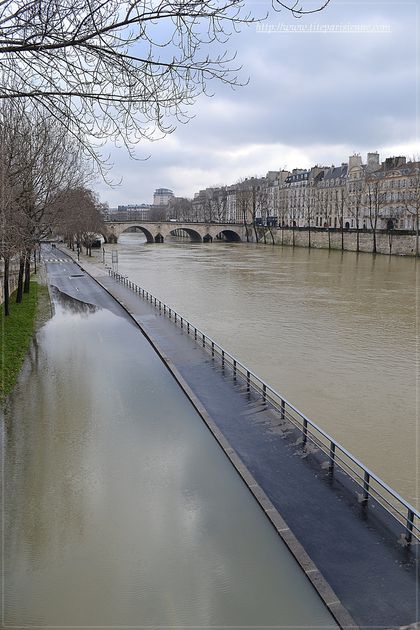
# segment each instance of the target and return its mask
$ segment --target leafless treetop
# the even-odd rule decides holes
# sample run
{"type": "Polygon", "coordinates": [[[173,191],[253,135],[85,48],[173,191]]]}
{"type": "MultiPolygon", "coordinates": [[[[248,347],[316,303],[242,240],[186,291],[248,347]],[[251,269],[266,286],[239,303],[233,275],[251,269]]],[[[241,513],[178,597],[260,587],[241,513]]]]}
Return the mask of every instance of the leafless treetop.
{"type": "MultiPolygon", "coordinates": [[[[247,13],[244,0],[29,0],[21,2],[14,0],[0,0],[0,99],[29,99],[32,107],[43,106],[89,147],[93,140],[100,144],[111,138],[117,138],[129,148],[145,137],[153,139],[172,130],[174,122],[187,120],[187,108],[200,93],[206,92],[213,79],[236,86],[241,82],[234,57],[226,52],[225,45],[231,33],[244,24],[253,23],[257,18],[247,13]]],[[[295,4],[288,6],[278,0],[273,0],[274,7],[286,7],[297,15],[305,11],[295,4]]]]}

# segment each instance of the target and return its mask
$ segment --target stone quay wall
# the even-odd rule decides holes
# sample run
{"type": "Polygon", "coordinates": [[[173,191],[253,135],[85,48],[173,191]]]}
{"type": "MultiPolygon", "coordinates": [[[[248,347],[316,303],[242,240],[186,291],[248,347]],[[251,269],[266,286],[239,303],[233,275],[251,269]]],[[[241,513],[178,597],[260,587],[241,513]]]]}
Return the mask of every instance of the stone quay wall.
{"type": "MultiPolygon", "coordinates": [[[[416,248],[416,234],[408,233],[390,232],[378,231],[376,235],[377,247],[377,253],[380,254],[406,256],[415,256],[416,248]]],[[[294,244],[298,247],[309,247],[309,232],[307,229],[297,228],[294,230],[290,228],[272,228],[272,232],[274,239],[274,243],[278,245],[293,246],[293,231],[294,233],[294,244]]],[[[328,230],[313,229],[310,234],[311,240],[311,248],[329,249],[328,230]]],[[[367,231],[359,231],[359,248],[361,252],[365,252],[372,253],[373,247],[373,236],[371,232],[367,231]]],[[[344,231],[344,250],[349,251],[357,251],[357,233],[354,231],[344,231]]],[[[338,250],[342,250],[342,235],[340,230],[330,230],[330,237],[331,249],[338,250]]],[[[266,232],[266,243],[272,243],[270,232],[266,232]]]]}

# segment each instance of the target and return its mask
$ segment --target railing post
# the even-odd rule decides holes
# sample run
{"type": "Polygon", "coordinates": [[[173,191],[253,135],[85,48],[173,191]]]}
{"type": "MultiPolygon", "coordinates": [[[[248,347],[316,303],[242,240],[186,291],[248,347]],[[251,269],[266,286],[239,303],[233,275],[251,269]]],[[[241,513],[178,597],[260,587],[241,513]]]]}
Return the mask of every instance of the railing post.
{"type": "Polygon", "coordinates": [[[307,441],[307,421],[306,417],[303,421],[303,444],[305,445],[307,441]]]}
{"type": "Polygon", "coordinates": [[[181,327],[183,330],[183,317],[181,317],[181,327]]]}
{"type": "Polygon", "coordinates": [[[363,487],[363,504],[366,505],[368,501],[369,497],[370,474],[366,470],[364,474],[363,487]]]}
{"type": "Polygon", "coordinates": [[[332,440],[330,443],[329,455],[330,459],[329,466],[329,472],[332,473],[334,469],[335,459],[335,451],[336,445],[332,440]]]}
{"type": "Polygon", "coordinates": [[[175,315],[174,320],[176,324],[177,322],[177,313],[175,310],[175,315]]]}
{"type": "Polygon", "coordinates": [[[172,316],[172,312],[170,307],[169,309],[169,318],[170,320],[172,316]]]}
{"type": "Polygon", "coordinates": [[[234,358],[233,363],[233,370],[234,380],[236,380],[236,374],[237,370],[236,361],[234,358]]]}
{"type": "Polygon", "coordinates": [[[211,346],[212,352],[212,356],[214,359],[214,341],[212,341],[211,346]]]}
{"type": "Polygon", "coordinates": [[[154,301],[154,306],[156,307],[157,300],[155,296],[154,301]]]}
{"type": "Polygon", "coordinates": [[[195,326],[194,328],[194,337],[196,341],[197,339],[197,330],[195,326]]]}
{"type": "Polygon", "coordinates": [[[265,403],[267,398],[266,395],[266,384],[264,383],[262,388],[263,394],[263,399],[265,403]]]}
{"type": "Polygon", "coordinates": [[[164,304],[164,314],[166,317],[166,304],[164,304]]]}
{"type": "Polygon", "coordinates": [[[407,532],[405,538],[408,544],[411,544],[412,540],[413,529],[414,519],[414,512],[410,509],[408,509],[407,517],[407,521],[406,528],[407,532]]]}
{"type": "Polygon", "coordinates": [[[285,403],[284,399],[281,399],[281,409],[280,416],[281,420],[284,420],[285,418],[285,403]]]}
{"type": "Polygon", "coordinates": [[[202,345],[204,349],[205,346],[205,336],[203,333],[202,338],[202,345]]]}
{"type": "Polygon", "coordinates": [[[246,373],[247,379],[247,392],[251,391],[250,390],[250,373],[248,369],[246,373]]]}
{"type": "Polygon", "coordinates": [[[222,351],[222,368],[224,368],[225,362],[225,353],[223,349],[222,351]]]}
{"type": "Polygon", "coordinates": [[[188,321],[187,323],[187,332],[189,335],[190,331],[190,325],[188,321]]]}

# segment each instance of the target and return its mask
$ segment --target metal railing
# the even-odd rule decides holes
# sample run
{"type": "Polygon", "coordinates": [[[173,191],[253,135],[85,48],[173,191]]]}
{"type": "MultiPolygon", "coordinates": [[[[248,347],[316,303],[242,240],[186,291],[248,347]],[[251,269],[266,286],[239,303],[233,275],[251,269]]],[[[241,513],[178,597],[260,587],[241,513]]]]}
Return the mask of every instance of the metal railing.
{"type": "Polygon", "coordinates": [[[263,380],[255,374],[210,337],[150,292],[134,283],[122,274],[109,270],[110,276],[126,286],[155,307],[161,315],[166,316],[193,338],[214,358],[219,357],[223,369],[230,368],[234,381],[241,379],[247,392],[255,391],[278,412],[281,420],[289,422],[301,432],[301,446],[305,448],[310,443],[326,455],[329,474],[333,475],[336,466],[348,475],[359,487],[361,491],[357,495],[359,502],[367,508],[370,496],[376,500],[402,527],[403,542],[410,545],[414,539],[420,543],[420,513],[389,486],[315,423],[308,418],[263,380]]]}

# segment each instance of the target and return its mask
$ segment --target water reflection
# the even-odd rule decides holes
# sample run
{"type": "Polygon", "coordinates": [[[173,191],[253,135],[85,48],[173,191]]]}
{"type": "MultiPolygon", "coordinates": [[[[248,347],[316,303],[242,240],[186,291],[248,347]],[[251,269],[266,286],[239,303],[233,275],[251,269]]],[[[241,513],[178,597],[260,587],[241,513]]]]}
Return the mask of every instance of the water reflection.
{"type": "Polygon", "coordinates": [[[57,306],[57,308],[65,312],[82,315],[85,314],[86,316],[97,311],[100,307],[80,300],[62,291],[58,287],[51,285],[51,291],[54,302],[57,306]]]}
{"type": "Polygon", "coordinates": [[[142,335],[132,324],[104,309],[91,308],[57,293],[56,314],[38,334],[38,361],[23,375],[6,412],[4,438],[5,478],[4,617],[6,625],[71,626],[86,627],[164,625],[179,626],[220,625],[259,627],[265,625],[329,627],[332,621],[316,595],[204,425],[142,335]]]}
{"type": "MultiPolygon", "coordinates": [[[[410,501],[416,504],[417,419],[416,398],[416,292],[418,263],[415,259],[312,249],[238,244],[191,244],[186,240],[159,245],[145,245],[137,234],[124,234],[118,243],[120,271],[167,302],[223,345],[336,438],[410,501]]],[[[106,246],[109,261],[111,246],[106,246]]]]}

